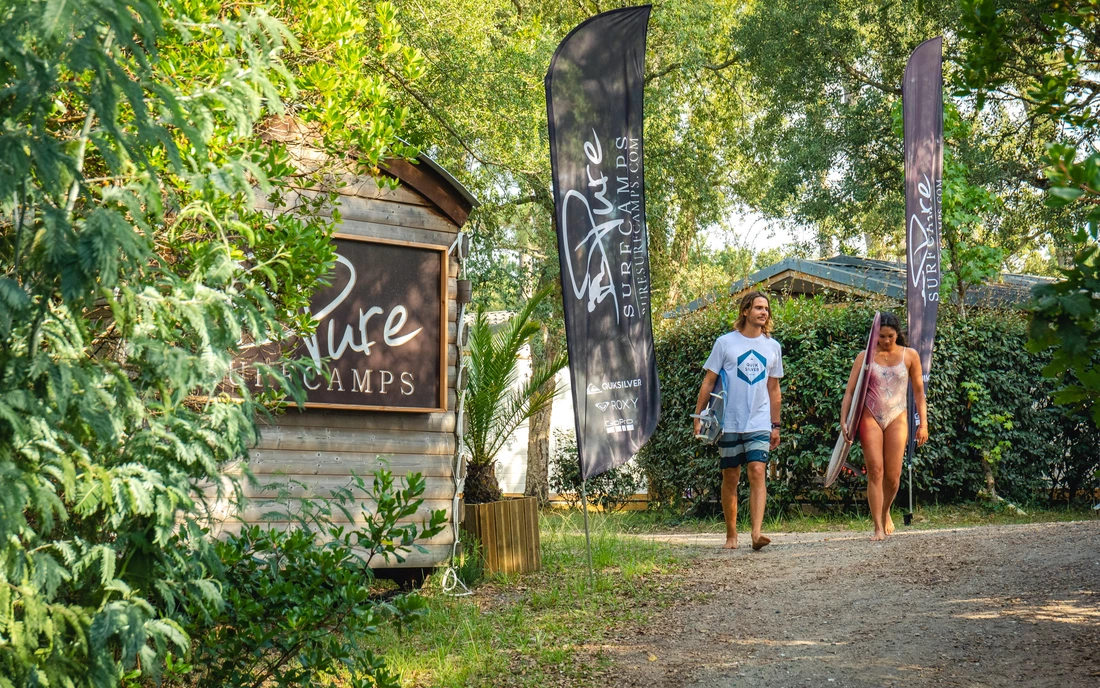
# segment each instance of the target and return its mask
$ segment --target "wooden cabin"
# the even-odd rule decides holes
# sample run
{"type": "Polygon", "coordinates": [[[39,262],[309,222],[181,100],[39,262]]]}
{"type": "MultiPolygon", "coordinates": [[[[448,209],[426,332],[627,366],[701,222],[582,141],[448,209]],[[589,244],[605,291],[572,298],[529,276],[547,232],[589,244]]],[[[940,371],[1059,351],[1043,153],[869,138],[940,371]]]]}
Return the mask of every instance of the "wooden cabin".
{"type": "MultiPolygon", "coordinates": [[[[401,182],[396,189],[383,188],[373,176],[344,176],[338,206],[340,221],[335,237],[339,257],[332,286],[315,295],[313,311],[320,324],[308,351],[330,359],[331,382],[321,377],[305,381],[309,396],[305,410],[290,409],[262,428],[262,440],[251,453],[249,467],[261,484],[290,479],[306,483],[323,496],[328,488],[347,485],[352,472],[367,478],[384,465],[397,477],[417,471],[426,477],[424,503],[412,521],[425,522],[431,510],[445,509],[454,526],[428,541],[419,541],[429,552],[408,551],[405,562],[374,563],[380,567],[427,568],[448,563],[456,536],[455,510],[461,515],[461,481],[466,469],[459,449],[462,424],[456,413],[460,328],[458,282],[468,241],[460,232],[477,201],[459,182],[425,155],[414,164],[395,159],[384,166],[384,172],[401,182]]],[[[293,151],[302,166],[321,159],[316,150],[302,145],[293,151]]],[[[260,522],[264,508],[250,505],[241,516],[242,522],[260,522]]],[[[260,489],[247,493],[253,504],[275,495],[260,489]]]]}

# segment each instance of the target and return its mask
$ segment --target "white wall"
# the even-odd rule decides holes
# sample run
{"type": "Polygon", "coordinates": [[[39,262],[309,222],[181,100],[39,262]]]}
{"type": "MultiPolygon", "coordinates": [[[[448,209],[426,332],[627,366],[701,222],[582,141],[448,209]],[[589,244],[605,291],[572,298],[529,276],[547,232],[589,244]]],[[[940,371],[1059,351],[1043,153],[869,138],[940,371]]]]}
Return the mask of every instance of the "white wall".
{"type": "MultiPolygon", "coordinates": [[[[507,494],[522,494],[525,489],[529,429],[528,422],[524,422],[506,443],[497,456],[497,475],[502,491],[507,494]]],[[[568,368],[558,372],[557,382],[562,391],[554,400],[551,417],[551,444],[550,451],[554,452],[554,434],[556,430],[575,430],[575,424],[568,368]]],[[[525,346],[520,352],[519,379],[524,379],[530,375],[531,368],[529,347],[525,346]]]]}

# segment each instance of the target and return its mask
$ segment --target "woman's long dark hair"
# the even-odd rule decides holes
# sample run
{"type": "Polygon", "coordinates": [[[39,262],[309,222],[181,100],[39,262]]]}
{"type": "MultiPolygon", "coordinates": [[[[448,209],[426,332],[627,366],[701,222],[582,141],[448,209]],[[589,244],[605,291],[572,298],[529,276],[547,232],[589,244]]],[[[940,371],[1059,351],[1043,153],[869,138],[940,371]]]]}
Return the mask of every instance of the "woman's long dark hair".
{"type": "Polygon", "coordinates": [[[907,342],[905,334],[901,327],[898,317],[892,313],[888,312],[881,312],[880,327],[889,327],[895,330],[897,334],[896,343],[903,347],[907,346],[907,342]]]}

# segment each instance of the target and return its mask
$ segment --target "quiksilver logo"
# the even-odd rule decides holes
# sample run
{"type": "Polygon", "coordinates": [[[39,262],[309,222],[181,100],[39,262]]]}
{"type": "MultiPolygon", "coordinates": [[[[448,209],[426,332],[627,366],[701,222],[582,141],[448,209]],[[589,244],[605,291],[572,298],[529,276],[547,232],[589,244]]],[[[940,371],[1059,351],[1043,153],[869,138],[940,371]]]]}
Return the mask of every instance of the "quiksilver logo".
{"type": "Polygon", "coordinates": [[[603,382],[598,388],[593,383],[589,383],[586,389],[587,395],[597,394],[609,391],[641,387],[643,381],[639,378],[629,380],[607,381],[603,382]]]}

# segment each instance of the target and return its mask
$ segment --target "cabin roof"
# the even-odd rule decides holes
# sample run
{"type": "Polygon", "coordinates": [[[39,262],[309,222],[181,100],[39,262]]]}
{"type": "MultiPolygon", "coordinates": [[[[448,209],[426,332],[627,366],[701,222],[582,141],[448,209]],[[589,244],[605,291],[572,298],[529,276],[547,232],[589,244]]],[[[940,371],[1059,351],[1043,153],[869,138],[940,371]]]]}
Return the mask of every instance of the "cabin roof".
{"type": "MultiPolygon", "coordinates": [[[[755,288],[777,294],[808,296],[813,295],[838,296],[843,294],[868,297],[878,295],[903,301],[906,297],[906,276],[905,263],[877,260],[852,256],[839,255],[823,260],[789,258],[762,269],[741,280],[664,313],[664,317],[673,318],[704,308],[721,298],[737,298],[755,288]]],[[[1006,308],[1020,308],[1029,301],[1032,288],[1039,284],[1054,282],[1054,278],[1002,272],[998,280],[971,287],[967,292],[966,301],[968,305],[988,306],[1006,308]]]]}
{"type": "Polygon", "coordinates": [[[402,159],[390,159],[383,162],[381,167],[384,171],[422,194],[460,227],[464,225],[471,211],[479,206],[479,202],[466,188],[441,166],[425,154],[419,154],[416,165],[402,159]]]}
{"type": "MultiPolygon", "coordinates": [[[[396,158],[386,159],[379,164],[383,172],[397,179],[426,198],[460,228],[465,224],[471,211],[480,205],[477,199],[445,169],[425,154],[421,153],[414,162],[396,158]]],[[[295,116],[284,115],[267,118],[260,133],[263,139],[283,142],[297,149],[296,155],[299,163],[310,161],[312,166],[328,158],[317,143],[319,136],[316,126],[302,121],[295,116]]],[[[357,176],[353,170],[346,170],[352,178],[357,176]]],[[[354,157],[354,151],[348,151],[349,159],[354,157]]]]}

